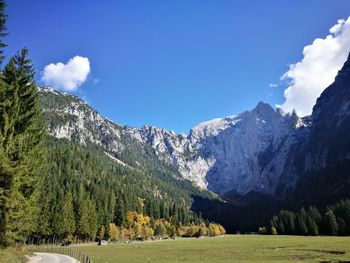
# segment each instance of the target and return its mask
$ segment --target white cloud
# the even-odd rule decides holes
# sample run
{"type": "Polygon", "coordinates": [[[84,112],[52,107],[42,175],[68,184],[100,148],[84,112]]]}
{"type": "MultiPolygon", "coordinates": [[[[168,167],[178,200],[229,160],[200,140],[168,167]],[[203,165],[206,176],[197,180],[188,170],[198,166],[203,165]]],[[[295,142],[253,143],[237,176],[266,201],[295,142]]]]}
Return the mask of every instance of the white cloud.
{"type": "Polygon", "coordinates": [[[350,16],[347,20],[341,19],[336,22],[338,23],[329,29],[330,34],[323,38],[318,38],[314,40],[312,44],[304,47],[303,52],[303,60],[289,66],[289,70],[280,78],[289,81],[289,86],[284,90],[285,102],[280,106],[284,111],[291,112],[294,108],[301,117],[312,113],[312,109],[317,99],[325,88],[326,88],[333,82],[336,75],[346,60],[350,50],[350,16]]]}
{"type": "Polygon", "coordinates": [[[51,86],[57,89],[65,91],[75,91],[85,82],[90,71],[90,63],[88,58],[79,56],[75,56],[69,60],[66,64],[60,62],[56,64],[51,63],[51,64],[45,66],[42,75],[42,80],[46,85],[51,86]]]}
{"type": "Polygon", "coordinates": [[[271,83],[270,82],[269,87],[274,88],[278,87],[278,84],[276,83],[271,83]]]}

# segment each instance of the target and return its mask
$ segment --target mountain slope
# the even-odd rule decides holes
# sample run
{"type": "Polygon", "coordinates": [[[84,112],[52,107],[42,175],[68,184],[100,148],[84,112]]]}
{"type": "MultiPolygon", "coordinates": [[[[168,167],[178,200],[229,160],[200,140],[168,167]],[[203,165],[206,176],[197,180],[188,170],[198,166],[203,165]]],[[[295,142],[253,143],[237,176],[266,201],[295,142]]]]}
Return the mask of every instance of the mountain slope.
{"type": "Polygon", "coordinates": [[[142,168],[162,171],[171,176],[179,179],[183,178],[179,174],[173,167],[159,161],[153,150],[149,145],[139,142],[133,138],[126,132],[124,127],[109,120],[99,115],[97,111],[92,108],[80,98],[67,94],[63,94],[48,88],[41,88],[40,90],[42,97],[42,106],[44,110],[47,121],[49,135],[59,139],[66,139],[76,144],[97,149],[104,152],[108,157],[117,162],[135,168],[142,168]]]}

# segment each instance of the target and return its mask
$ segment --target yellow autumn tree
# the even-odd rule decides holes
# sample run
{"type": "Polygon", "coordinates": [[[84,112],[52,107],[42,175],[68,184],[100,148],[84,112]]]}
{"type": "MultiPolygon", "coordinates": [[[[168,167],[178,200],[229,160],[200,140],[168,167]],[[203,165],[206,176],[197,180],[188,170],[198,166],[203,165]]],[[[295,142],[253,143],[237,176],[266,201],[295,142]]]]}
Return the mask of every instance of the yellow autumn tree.
{"type": "Polygon", "coordinates": [[[126,216],[127,225],[130,226],[132,226],[135,220],[136,221],[137,219],[137,213],[134,211],[129,211],[126,216]]]}
{"type": "Polygon", "coordinates": [[[110,240],[113,241],[117,241],[119,239],[118,230],[115,224],[111,223],[110,222],[108,229],[108,235],[110,240]]]}

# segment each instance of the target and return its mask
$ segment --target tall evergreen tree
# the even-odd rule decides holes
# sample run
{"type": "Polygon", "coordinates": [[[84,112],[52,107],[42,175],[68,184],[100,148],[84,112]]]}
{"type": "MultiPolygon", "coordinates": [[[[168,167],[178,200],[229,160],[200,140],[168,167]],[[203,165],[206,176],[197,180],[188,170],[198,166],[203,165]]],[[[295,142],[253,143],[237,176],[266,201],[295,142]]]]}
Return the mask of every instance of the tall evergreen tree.
{"type": "Polygon", "coordinates": [[[328,210],[325,215],[324,219],[327,232],[327,234],[332,235],[336,235],[338,234],[339,226],[337,222],[336,217],[333,212],[332,210],[328,210]]]}
{"type": "Polygon", "coordinates": [[[65,197],[63,200],[63,204],[61,212],[62,226],[62,233],[63,237],[67,237],[69,234],[73,234],[75,231],[75,222],[73,206],[73,198],[71,193],[69,192],[65,197]]]}
{"type": "Polygon", "coordinates": [[[14,121],[17,116],[18,101],[17,92],[17,86],[12,85],[8,85],[0,78],[0,242],[1,246],[5,246],[9,245],[8,234],[9,210],[10,210],[9,206],[14,182],[14,176],[15,172],[13,163],[11,159],[11,154],[14,149],[13,139],[14,135],[14,121]]]}
{"type": "Polygon", "coordinates": [[[125,220],[126,216],[124,203],[121,197],[119,199],[118,197],[117,204],[115,214],[115,221],[116,225],[120,226],[124,226],[125,224],[125,220]]]}
{"type": "Polygon", "coordinates": [[[43,171],[44,155],[44,145],[45,127],[40,106],[40,101],[34,81],[34,70],[30,60],[27,57],[28,51],[24,48],[23,51],[11,59],[5,69],[2,77],[7,86],[7,91],[6,98],[9,102],[4,104],[6,105],[4,116],[0,123],[3,123],[3,142],[2,146],[8,159],[8,164],[11,168],[9,174],[5,175],[10,182],[8,192],[10,201],[5,209],[8,219],[3,221],[7,224],[4,234],[5,243],[20,242],[25,241],[26,237],[33,228],[33,221],[32,219],[35,215],[35,206],[37,195],[36,189],[38,181],[43,171]]]}

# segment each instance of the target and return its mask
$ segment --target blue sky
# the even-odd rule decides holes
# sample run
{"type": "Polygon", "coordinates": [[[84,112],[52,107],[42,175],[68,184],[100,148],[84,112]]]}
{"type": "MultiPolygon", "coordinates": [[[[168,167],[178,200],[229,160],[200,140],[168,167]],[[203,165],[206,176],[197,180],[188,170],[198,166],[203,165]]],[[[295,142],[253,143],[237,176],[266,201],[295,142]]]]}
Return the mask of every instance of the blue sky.
{"type": "Polygon", "coordinates": [[[77,55],[88,58],[91,69],[86,81],[73,93],[83,97],[103,115],[119,123],[137,127],[144,125],[154,125],[179,132],[188,132],[190,128],[202,121],[234,114],[253,108],[260,101],[266,101],[272,105],[284,103],[283,91],[289,84],[278,80],[288,69],[288,64],[295,63],[303,59],[303,48],[318,38],[323,38],[329,34],[329,30],[340,18],[347,19],[350,14],[350,1],[344,0],[324,1],[320,0],[280,1],[207,1],[203,0],[151,1],[92,1],[80,0],[68,1],[40,0],[32,1],[10,0],[8,6],[8,54],[13,54],[22,47],[28,47],[37,71],[37,82],[42,83],[42,71],[47,64],[67,61],[77,55]],[[272,82],[280,85],[277,87],[269,87],[272,82]]]}

